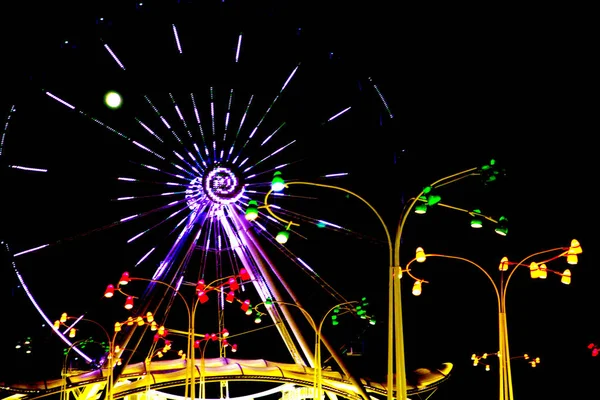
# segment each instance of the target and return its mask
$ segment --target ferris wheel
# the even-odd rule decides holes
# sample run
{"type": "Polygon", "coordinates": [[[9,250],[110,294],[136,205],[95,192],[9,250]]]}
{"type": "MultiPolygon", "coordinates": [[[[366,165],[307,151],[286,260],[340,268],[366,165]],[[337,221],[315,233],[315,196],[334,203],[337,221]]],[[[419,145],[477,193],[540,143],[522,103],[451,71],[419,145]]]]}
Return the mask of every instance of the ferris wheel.
{"type": "MultiPolygon", "coordinates": [[[[94,35],[68,36],[57,43],[57,59],[26,91],[32,101],[10,106],[2,134],[3,168],[9,168],[15,203],[32,212],[19,222],[20,227],[30,227],[33,219],[39,220],[36,230],[23,229],[3,242],[16,276],[37,313],[71,353],[77,353],[92,370],[110,363],[119,370],[166,355],[166,349],[179,348],[179,357],[205,360],[210,353],[221,359],[244,353],[243,358],[272,360],[315,368],[314,331],[317,325],[305,308],[305,300],[323,302],[321,306],[332,311],[333,323],[339,314],[349,314],[364,327],[375,324],[375,316],[366,311],[366,300],[354,301],[335,289],[301,252],[307,245],[290,246],[292,242],[305,243],[311,229],[322,240],[323,232],[377,243],[373,237],[311,213],[324,201],[317,192],[290,192],[287,181],[319,181],[322,188],[349,175],[344,169],[334,170],[326,158],[341,160],[340,131],[357,122],[364,110],[360,105],[368,95],[377,105],[381,117],[391,120],[393,115],[375,79],[368,76],[356,77],[334,52],[317,51],[315,55],[301,46],[303,31],[297,27],[273,34],[268,27],[243,32],[235,22],[199,29],[193,16],[160,19],[157,12],[151,19],[139,14],[118,22],[97,16],[94,35]],[[108,348],[73,339],[94,318],[115,326],[107,336],[108,348]],[[53,276],[71,277],[79,275],[82,285],[62,290],[46,290],[53,276]],[[290,50],[282,51],[288,35],[295,43],[290,50]],[[75,309],[67,317],[66,306],[75,309]],[[333,149],[338,155],[323,155],[333,149]]],[[[354,383],[358,383],[339,356],[340,344],[320,337],[332,360],[354,383]]],[[[216,397],[232,397],[229,380],[220,380],[216,397]]],[[[224,12],[218,21],[228,20],[224,12]]]]}

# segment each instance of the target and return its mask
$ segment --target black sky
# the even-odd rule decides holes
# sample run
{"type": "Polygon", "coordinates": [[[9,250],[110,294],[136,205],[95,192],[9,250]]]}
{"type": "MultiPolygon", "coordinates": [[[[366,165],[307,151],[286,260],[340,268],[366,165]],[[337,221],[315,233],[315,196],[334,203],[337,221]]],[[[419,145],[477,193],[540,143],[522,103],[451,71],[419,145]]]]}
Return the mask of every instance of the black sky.
{"type": "MultiPolygon", "coordinates": [[[[133,127],[123,115],[143,112],[126,104],[117,116],[104,109],[99,100],[106,89],[116,86],[126,95],[192,91],[206,94],[210,85],[255,93],[265,107],[298,62],[306,72],[272,113],[291,122],[288,137],[300,139],[289,160],[303,160],[293,171],[295,178],[314,179],[325,173],[349,171],[351,176],[338,182],[372,202],[394,234],[402,202],[434,180],[496,159],[508,174],[498,185],[481,185],[475,177],[444,189],[443,200],[452,205],[510,218],[510,235],[503,239],[490,231],[471,231],[464,215],[441,209],[409,218],[403,242],[403,263],[409,261],[417,245],[431,252],[461,255],[482,264],[493,274],[502,255],[515,260],[547,248],[566,246],[576,237],[584,249],[570,287],[550,279],[546,282],[531,281],[526,271],[515,276],[510,288],[508,319],[513,355],[528,352],[543,359],[535,371],[516,360],[513,369],[516,397],[596,393],[591,378],[599,372],[600,360],[591,358],[586,345],[600,339],[595,308],[598,302],[594,227],[599,223],[594,191],[595,174],[593,52],[589,46],[588,10],[506,6],[394,6],[381,3],[310,5],[304,2],[169,2],[164,4],[117,2],[10,5],[2,11],[4,65],[1,117],[5,119],[12,104],[18,105],[0,159],[2,171],[2,236],[16,251],[58,239],[63,242],[44,264],[22,262],[27,274],[57,313],[66,298],[88,297],[93,304],[105,286],[136,258],[119,241],[131,231],[68,240],[80,232],[99,227],[124,213],[108,200],[123,192],[111,179],[131,170],[135,155],[114,136],[43,98],[40,87],[65,96],[100,119],[108,118],[126,133],[133,127]],[[128,76],[116,74],[113,62],[104,55],[99,36],[128,60],[128,76]],[[186,59],[163,56],[171,41],[171,23],[180,27],[186,59]],[[244,32],[243,69],[228,64],[238,33],[244,32]],[[8,169],[7,164],[55,167],[43,176],[8,169]],[[345,118],[321,126],[333,111],[352,103],[354,111],[345,118]],[[394,117],[390,117],[368,78],[380,89],[394,117]]],[[[419,298],[410,295],[410,281],[403,282],[407,355],[409,367],[429,366],[448,361],[455,364],[453,375],[433,398],[494,398],[498,376],[469,365],[471,353],[494,352],[497,340],[493,293],[484,278],[473,268],[430,260],[421,270],[431,281],[419,298]]],[[[344,237],[328,237],[328,246],[306,240],[289,246],[302,257],[311,260],[347,297],[372,296],[381,324],[365,336],[366,356],[351,361],[362,372],[384,364],[387,258],[381,227],[362,205],[334,194],[311,210],[324,219],[341,221],[355,231],[379,238],[376,243],[344,237]]],[[[39,325],[37,314],[18,291],[10,263],[2,261],[2,299],[19,305],[9,312],[20,321],[10,333],[10,341],[39,325]]],[[[51,347],[57,344],[38,330],[37,336],[51,347]]],[[[13,344],[2,340],[8,352],[13,344]]],[[[226,92],[220,91],[221,106],[226,92]]]]}

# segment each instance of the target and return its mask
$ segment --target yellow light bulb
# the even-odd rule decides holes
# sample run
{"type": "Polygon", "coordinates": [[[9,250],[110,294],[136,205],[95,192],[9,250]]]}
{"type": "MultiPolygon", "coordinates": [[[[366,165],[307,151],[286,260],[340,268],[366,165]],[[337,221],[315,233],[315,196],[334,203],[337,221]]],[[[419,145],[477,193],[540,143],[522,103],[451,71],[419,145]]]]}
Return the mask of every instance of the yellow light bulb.
{"type": "Polygon", "coordinates": [[[424,251],[422,247],[418,247],[416,250],[416,261],[420,263],[424,262],[426,260],[426,256],[424,251]]]}

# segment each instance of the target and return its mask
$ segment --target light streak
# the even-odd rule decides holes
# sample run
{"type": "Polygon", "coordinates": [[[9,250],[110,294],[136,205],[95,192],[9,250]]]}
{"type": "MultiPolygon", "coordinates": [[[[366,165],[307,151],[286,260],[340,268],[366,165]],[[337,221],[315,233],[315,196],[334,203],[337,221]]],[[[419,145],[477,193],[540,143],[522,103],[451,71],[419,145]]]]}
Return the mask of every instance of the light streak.
{"type": "Polygon", "coordinates": [[[46,245],[43,245],[33,248],[17,253],[14,254],[13,257],[17,257],[22,255],[25,254],[33,252],[49,246],[49,244],[44,244],[46,245]]]}
{"type": "Polygon", "coordinates": [[[76,108],[72,105],[61,99],[55,95],[49,92],[45,92],[46,94],[47,95],[52,98],[64,105],[73,110],[76,108]]]}
{"type": "Polygon", "coordinates": [[[120,67],[121,69],[125,70],[125,68],[124,66],[116,55],[110,48],[106,43],[104,46],[105,48],[110,54],[120,67]]]}
{"type": "Polygon", "coordinates": [[[180,42],[178,35],[177,29],[174,23],[172,26],[177,48],[180,54],[182,54],[182,50],[180,42]]]}

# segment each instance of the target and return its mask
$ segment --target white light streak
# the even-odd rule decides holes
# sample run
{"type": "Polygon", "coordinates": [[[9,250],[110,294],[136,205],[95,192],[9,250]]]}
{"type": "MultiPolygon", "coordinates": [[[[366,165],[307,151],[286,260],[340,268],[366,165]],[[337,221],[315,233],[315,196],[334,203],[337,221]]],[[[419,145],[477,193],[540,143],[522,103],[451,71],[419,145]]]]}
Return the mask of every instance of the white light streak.
{"type": "Polygon", "coordinates": [[[280,92],[282,92],[288,84],[296,72],[298,68],[298,65],[292,72],[284,84],[280,92]]]}
{"type": "Polygon", "coordinates": [[[125,181],[130,181],[132,182],[137,181],[137,180],[133,178],[119,177],[118,180],[125,181]]]}
{"type": "Polygon", "coordinates": [[[44,173],[48,171],[47,169],[34,168],[21,166],[15,165],[9,165],[10,168],[22,170],[26,171],[37,172],[44,172],[44,173]]]}
{"type": "Polygon", "coordinates": [[[131,196],[129,197],[123,197],[117,198],[117,201],[128,200],[130,200],[136,198],[131,196]]]}
{"type": "Polygon", "coordinates": [[[307,264],[301,259],[299,258],[297,258],[297,261],[302,264],[302,265],[313,273],[318,276],[318,274],[307,264]]]}
{"type": "Polygon", "coordinates": [[[155,152],[149,149],[136,141],[133,141],[132,143],[146,151],[154,155],[162,160],[166,159],[155,152]]]}
{"type": "Polygon", "coordinates": [[[349,173],[332,173],[334,174],[329,174],[322,176],[326,178],[334,177],[345,176],[349,175],[349,173]]]}

